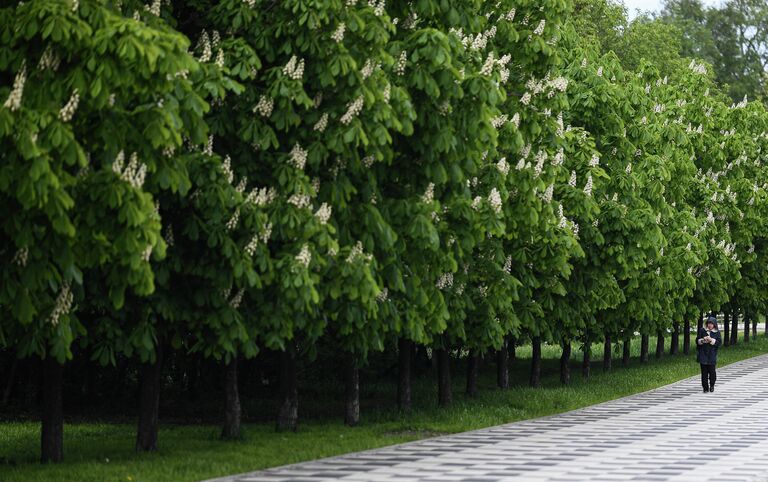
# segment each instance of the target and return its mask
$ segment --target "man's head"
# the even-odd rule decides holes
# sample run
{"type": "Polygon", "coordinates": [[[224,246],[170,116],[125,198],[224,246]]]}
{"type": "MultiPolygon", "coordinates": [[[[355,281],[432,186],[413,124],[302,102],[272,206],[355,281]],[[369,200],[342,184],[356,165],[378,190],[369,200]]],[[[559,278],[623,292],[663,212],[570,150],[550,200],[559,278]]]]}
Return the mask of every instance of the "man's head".
{"type": "Polygon", "coordinates": [[[709,316],[706,321],[706,326],[708,330],[712,330],[717,329],[717,322],[716,317],[712,316],[709,316]]]}

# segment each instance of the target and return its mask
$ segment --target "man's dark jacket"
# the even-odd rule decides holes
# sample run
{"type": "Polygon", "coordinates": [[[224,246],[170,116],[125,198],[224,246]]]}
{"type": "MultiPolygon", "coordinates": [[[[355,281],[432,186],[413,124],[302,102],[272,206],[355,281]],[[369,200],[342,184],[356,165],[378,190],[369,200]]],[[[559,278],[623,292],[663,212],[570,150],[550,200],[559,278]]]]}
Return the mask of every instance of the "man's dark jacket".
{"type": "Polygon", "coordinates": [[[721,335],[719,331],[709,331],[705,328],[699,328],[697,334],[696,340],[697,352],[697,360],[700,364],[709,365],[716,365],[718,348],[722,345],[722,340],[721,335]],[[714,345],[707,343],[699,344],[699,340],[707,336],[708,335],[717,341],[714,345]]]}

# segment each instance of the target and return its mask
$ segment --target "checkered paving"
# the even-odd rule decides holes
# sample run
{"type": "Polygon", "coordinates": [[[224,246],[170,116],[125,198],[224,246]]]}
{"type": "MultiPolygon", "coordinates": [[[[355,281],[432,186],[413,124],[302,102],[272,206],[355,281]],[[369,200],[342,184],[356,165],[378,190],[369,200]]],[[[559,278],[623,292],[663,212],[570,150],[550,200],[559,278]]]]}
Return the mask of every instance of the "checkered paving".
{"type": "Polygon", "coordinates": [[[719,368],[717,389],[714,393],[702,394],[698,376],[651,391],[558,415],[357,453],[217,479],[217,482],[315,482],[336,480],[366,482],[392,481],[453,482],[546,481],[634,481],[717,482],[768,481],[768,354],[719,368]]]}

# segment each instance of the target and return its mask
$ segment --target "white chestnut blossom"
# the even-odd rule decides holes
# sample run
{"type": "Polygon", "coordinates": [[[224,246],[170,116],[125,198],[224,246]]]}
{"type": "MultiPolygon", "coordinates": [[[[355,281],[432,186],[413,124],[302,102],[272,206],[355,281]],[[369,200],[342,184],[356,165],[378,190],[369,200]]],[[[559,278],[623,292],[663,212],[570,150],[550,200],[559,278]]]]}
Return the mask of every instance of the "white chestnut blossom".
{"type": "Polygon", "coordinates": [[[373,8],[375,16],[381,16],[385,13],[386,1],[384,0],[369,0],[368,3],[369,7],[373,8]]]}
{"type": "Polygon", "coordinates": [[[147,245],[143,252],[142,253],[141,257],[142,261],[147,262],[149,262],[153,249],[153,245],[147,245]]]}
{"type": "Polygon", "coordinates": [[[244,288],[242,288],[231,298],[233,299],[229,300],[229,304],[233,309],[237,310],[241,304],[244,293],[244,288]]]}
{"type": "Polygon", "coordinates": [[[594,153],[589,162],[589,166],[592,167],[596,167],[599,165],[600,161],[600,159],[598,155],[594,153]]]}
{"type": "Polygon", "coordinates": [[[159,17],[161,13],[161,0],[154,0],[151,5],[145,5],[145,10],[149,12],[151,14],[159,17]]]}
{"type": "Polygon", "coordinates": [[[553,186],[551,183],[546,189],[543,195],[542,196],[542,200],[546,203],[548,203],[552,201],[553,193],[553,186]]]}
{"type": "Polygon", "coordinates": [[[55,72],[58,68],[60,64],[60,59],[54,54],[52,49],[50,45],[48,45],[41,56],[38,65],[38,69],[43,71],[49,69],[55,72]]]}
{"type": "Polygon", "coordinates": [[[500,173],[506,177],[509,172],[510,168],[510,166],[505,157],[499,160],[496,165],[497,168],[500,173]]]}
{"type": "Polygon", "coordinates": [[[558,204],[558,220],[559,218],[558,228],[563,229],[567,227],[567,220],[565,216],[564,215],[563,208],[562,204],[558,204]]]}
{"type": "Polygon", "coordinates": [[[79,102],[80,98],[78,93],[78,89],[74,89],[66,105],[60,110],[59,115],[60,119],[64,122],[69,122],[73,117],[77,109],[79,102]]]}
{"type": "Polygon", "coordinates": [[[478,286],[477,290],[479,294],[482,298],[487,298],[488,288],[486,285],[481,285],[479,286],[478,286]]]}
{"type": "Polygon", "coordinates": [[[453,273],[447,272],[439,277],[436,283],[436,287],[441,290],[445,290],[452,287],[454,282],[453,273]]]}
{"type": "Polygon", "coordinates": [[[203,63],[210,61],[212,56],[212,49],[210,40],[207,31],[203,30],[201,37],[198,43],[198,48],[202,48],[203,51],[199,59],[203,63]]]}
{"type": "Polygon", "coordinates": [[[307,244],[304,244],[301,249],[299,253],[295,258],[297,262],[306,268],[311,264],[312,255],[307,244]]]}
{"type": "Polygon", "coordinates": [[[541,150],[537,152],[535,159],[536,163],[534,169],[534,176],[537,178],[542,174],[544,165],[546,161],[548,156],[546,151],[541,150]]]}
{"type": "Polygon", "coordinates": [[[326,129],[328,124],[329,115],[328,113],[324,113],[321,117],[315,124],[313,128],[314,131],[323,133],[325,129],[326,129]]]}
{"type": "Polygon", "coordinates": [[[593,180],[591,174],[589,174],[584,188],[584,192],[587,196],[591,196],[592,195],[593,185],[593,180]]]}
{"type": "Polygon", "coordinates": [[[557,167],[563,165],[564,161],[564,149],[559,147],[558,151],[554,157],[552,161],[552,165],[557,167]]]}
{"type": "Polygon", "coordinates": [[[549,86],[554,89],[561,92],[565,92],[569,84],[569,80],[566,78],[561,76],[549,81],[549,86]]]}
{"type": "Polygon", "coordinates": [[[227,155],[222,163],[221,168],[224,173],[229,184],[232,184],[234,179],[234,173],[231,168],[231,159],[229,155],[227,155]]]}
{"type": "Polygon", "coordinates": [[[255,107],[253,108],[253,112],[259,114],[264,117],[269,117],[273,111],[274,105],[274,99],[263,95],[259,97],[259,101],[255,107]]]}
{"type": "Polygon", "coordinates": [[[305,64],[303,59],[299,59],[294,55],[284,67],[282,73],[288,77],[293,80],[300,80],[303,78],[304,68],[305,64]]]}
{"type": "Polygon", "coordinates": [[[247,177],[243,177],[235,188],[236,192],[240,193],[242,194],[245,190],[247,182],[247,177]]]}
{"type": "Polygon", "coordinates": [[[508,255],[505,260],[505,262],[503,266],[503,270],[508,273],[511,273],[512,267],[512,256],[508,255]]]}
{"type": "Polygon", "coordinates": [[[406,51],[402,51],[399,56],[398,60],[393,70],[396,75],[400,76],[404,75],[408,59],[408,55],[406,51]]]}
{"type": "Polygon", "coordinates": [[[505,114],[503,114],[498,116],[491,119],[491,124],[492,124],[494,128],[498,129],[502,127],[508,120],[508,116],[505,114]]]}
{"type": "Polygon", "coordinates": [[[239,221],[240,215],[240,208],[238,207],[226,225],[226,230],[231,231],[236,228],[239,221]]]}
{"type": "Polygon", "coordinates": [[[289,164],[296,168],[296,169],[303,170],[305,166],[307,160],[308,154],[306,150],[304,150],[297,142],[294,146],[290,153],[289,164]]]}
{"type": "Polygon", "coordinates": [[[331,39],[335,41],[336,43],[340,43],[343,41],[346,28],[345,24],[341,22],[331,36],[331,39]]]}
{"type": "Polygon", "coordinates": [[[384,287],[376,297],[377,302],[385,302],[389,300],[388,292],[388,288],[384,287]]]}
{"type": "Polygon", "coordinates": [[[27,263],[29,251],[27,247],[24,247],[17,250],[13,257],[11,261],[18,266],[25,267],[27,263]]]}
{"type": "Polygon", "coordinates": [[[332,207],[326,203],[322,203],[322,204],[314,214],[314,216],[318,219],[321,224],[325,225],[329,220],[331,216],[332,212],[332,207]]]}
{"type": "Polygon", "coordinates": [[[435,187],[434,183],[429,183],[424,193],[421,198],[422,202],[429,204],[429,203],[433,202],[434,198],[434,187],[435,187]]]}
{"type": "Polygon", "coordinates": [[[494,53],[490,52],[487,57],[483,66],[480,72],[481,75],[488,76],[492,74],[494,65],[495,64],[494,53]]]}
{"type": "Polygon", "coordinates": [[[68,314],[70,311],[74,300],[69,281],[63,281],[52,311],[48,318],[48,322],[55,326],[58,325],[61,316],[68,314]]]}
{"type": "Polygon", "coordinates": [[[358,116],[362,110],[364,105],[364,100],[363,96],[360,96],[352,102],[347,105],[347,110],[345,114],[340,118],[340,122],[344,125],[348,125],[354,117],[358,116]]]}
{"type": "Polygon", "coordinates": [[[361,72],[362,78],[366,79],[371,76],[374,72],[380,65],[379,63],[375,62],[369,58],[366,62],[361,72]]]}
{"type": "Polygon", "coordinates": [[[298,208],[305,208],[309,206],[311,199],[309,195],[295,193],[289,197],[287,202],[293,205],[298,208]]]}
{"type": "Polygon", "coordinates": [[[356,245],[351,249],[346,261],[348,263],[352,263],[359,259],[370,262],[374,257],[370,254],[365,254],[363,250],[363,246],[361,241],[357,241],[356,245]]]}
{"type": "Polygon", "coordinates": [[[571,171],[571,174],[569,179],[568,184],[570,187],[575,188],[577,184],[577,175],[576,171],[571,171]]]}
{"type": "Polygon", "coordinates": [[[494,187],[491,191],[488,197],[489,203],[496,213],[500,215],[502,208],[502,201],[501,196],[498,190],[494,187]]]}
{"type": "Polygon", "coordinates": [[[3,105],[12,111],[16,111],[21,105],[23,91],[26,80],[26,62],[23,60],[21,68],[16,74],[13,86],[8,98],[3,105]]]}
{"type": "Polygon", "coordinates": [[[139,162],[137,152],[131,153],[130,162],[123,170],[124,155],[123,151],[120,151],[112,165],[113,172],[119,176],[122,180],[131,184],[134,188],[139,189],[143,186],[146,174],[146,165],[139,162]]]}

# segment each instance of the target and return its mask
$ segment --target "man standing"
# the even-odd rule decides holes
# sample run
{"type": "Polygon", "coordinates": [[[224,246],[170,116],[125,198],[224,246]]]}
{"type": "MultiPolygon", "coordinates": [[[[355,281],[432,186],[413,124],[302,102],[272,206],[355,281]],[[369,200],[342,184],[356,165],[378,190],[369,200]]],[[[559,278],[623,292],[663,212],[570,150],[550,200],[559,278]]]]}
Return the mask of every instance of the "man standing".
{"type": "Polygon", "coordinates": [[[707,319],[704,327],[698,329],[696,340],[697,350],[697,360],[700,364],[701,368],[701,380],[704,393],[713,392],[716,379],[716,365],[718,348],[722,343],[722,339],[717,327],[717,321],[715,317],[710,315],[707,319]]]}

